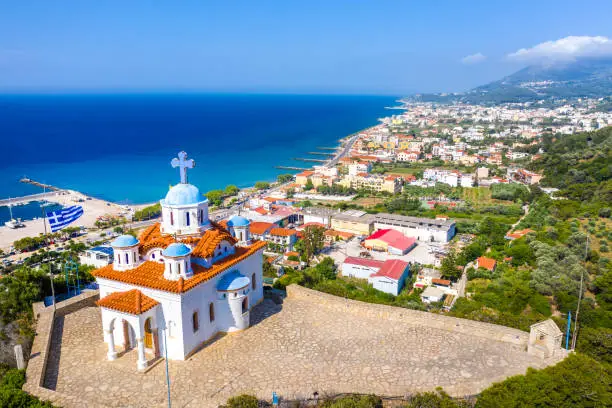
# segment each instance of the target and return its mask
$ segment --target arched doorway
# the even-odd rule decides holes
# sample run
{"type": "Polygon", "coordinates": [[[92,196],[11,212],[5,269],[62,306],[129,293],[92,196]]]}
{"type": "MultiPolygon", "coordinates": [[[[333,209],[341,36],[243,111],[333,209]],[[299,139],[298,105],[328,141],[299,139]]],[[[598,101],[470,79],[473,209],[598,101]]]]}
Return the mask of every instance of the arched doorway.
{"type": "Polygon", "coordinates": [[[145,320],[144,329],[144,344],[145,348],[149,348],[149,349],[153,348],[153,335],[151,325],[151,319],[150,317],[145,320]]]}

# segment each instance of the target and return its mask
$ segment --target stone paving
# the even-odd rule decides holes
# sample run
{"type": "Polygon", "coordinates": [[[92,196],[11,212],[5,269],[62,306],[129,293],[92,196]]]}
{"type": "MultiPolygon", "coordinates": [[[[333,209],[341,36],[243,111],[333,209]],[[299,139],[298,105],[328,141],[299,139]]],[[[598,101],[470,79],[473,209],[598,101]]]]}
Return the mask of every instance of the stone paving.
{"type": "MultiPolygon", "coordinates": [[[[169,361],[173,407],[215,407],[231,396],[241,393],[251,393],[269,400],[273,391],[286,398],[309,396],[313,393],[358,392],[394,396],[441,386],[457,395],[476,393],[487,386],[508,376],[524,373],[528,366],[541,367],[545,365],[543,361],[526,353],[521,346],[469,335],[377,319],[367,319],[348,313],[338,313],[321,304],[303,299],[287,299],[282,307],[267,299],[252,311],[253,326],[245,331],[218,337],[186,361],[169,361]]],[[[136,350],[129,351],[112,362],[106,360],[106,346],[103,342],[100,313],[97,308],[87,307],[65,316],[62,324],[62,340],[54,342],[51,352],[60,356],[49,361],[48,373],[57,370],[57,376],[48,381],[58,392],[83,398],[79,406],[87,406],[89,402],[114,407],[166,407],[165,361],[158,361],[145,374],[136,372],[136,350]]]]}

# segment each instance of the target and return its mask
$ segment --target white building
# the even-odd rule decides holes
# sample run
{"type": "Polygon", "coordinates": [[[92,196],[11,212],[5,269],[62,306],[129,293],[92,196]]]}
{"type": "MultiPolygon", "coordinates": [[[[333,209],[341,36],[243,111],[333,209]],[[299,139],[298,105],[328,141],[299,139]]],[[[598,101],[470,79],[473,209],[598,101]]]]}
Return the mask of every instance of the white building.
{"type": "Polygon", "coordinates": [[[403,261],[397,259],[393,259],[382,261],[352,257],[347,257],[342,265],[342,275],[362,279],[367,279],[370,284],[376,289],[396,296],[400,293],[410,272],[409,264],[403,261]]]}
{"type": "Polygon", "coordinates": [[[218,332],[231,332],[248,328],[251,308],[263,299],[262,253],[266,243],[259,241],[251,242],[248,220],[240,216],[231,217],[225,228],[208,220],[208,202],[195,186],[187,183],[186,170],[196,164],[182,152],[172,162],[173,167],[180,167],[181,183],[171,188],[165,198],[161,200],[162,220],[146,229],[138,239],[129,235],[120,236],[112,242],[114,262],[93,272],[100,289],[100,307],[105,341],[108,346],[107,356],[110,361],[116,359],[119,351],[137,348],[137,365],[140,370],[146,369],[149,361],[163,355],[173,360],[184,360],[199,347],[218,332]]]}
{"type": "Polygon", "coordinates": [[[93,266],[99,268],[107,265],[113,262],[113,251],[112,247],[108,246],[99,246],[86,250],[84,254],[79,256],[80,264],[93,266]]]}

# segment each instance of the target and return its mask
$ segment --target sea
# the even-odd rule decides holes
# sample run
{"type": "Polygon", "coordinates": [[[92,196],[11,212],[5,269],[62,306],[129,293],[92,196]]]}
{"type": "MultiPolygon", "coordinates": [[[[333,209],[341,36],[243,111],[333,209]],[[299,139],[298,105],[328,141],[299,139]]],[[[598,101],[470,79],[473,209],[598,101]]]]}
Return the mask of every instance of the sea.
{"type": "MultiPolygon", "coordinates": [[[[170,167],[170,162],[182,149],[196,161],[196,167],[188,173],[189,181],[204,192],[234,184],[240,187],[252,186],[257,180],[274,181],[277,175],[288,171],[275,169],[275,165],[309,167],[313,164],[292,160],[296,157],[322,158],[306,154],[320,146],[335,147],[340,139],[350,134],[378,123],[378,119],[394,112],[384,108],[395,105],[396,96],[317,95],[199,94],[144,94],[41,94],[0,95],[0,199],[42,192],[40,188],[18,182],[20,178],[26,177],[62,188],[74,189],[95,197],[123,204],[140,204],[153,202],[163,197],[170,186],[179,182],[178,170],[170,167]]],[[[13,208],[14,216],[29,219],[40,215],[40,206],[33,204],[13,208]]],[[[0,223],[9,219],[7,207],[0,207],[0,223]]]]}

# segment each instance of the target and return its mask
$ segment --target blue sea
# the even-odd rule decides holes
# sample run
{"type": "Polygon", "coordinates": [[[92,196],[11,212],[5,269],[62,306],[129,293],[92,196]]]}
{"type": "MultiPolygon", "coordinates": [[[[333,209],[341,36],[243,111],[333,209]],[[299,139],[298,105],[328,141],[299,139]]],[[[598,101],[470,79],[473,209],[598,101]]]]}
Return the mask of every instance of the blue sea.
{"type": "Polygon", "coordinates": [[[0,138],[2,157],[0,161],[0,198],[42,192],[39,188],[19,183],[19,179],[24,176],[59,187],[74,189],[93,196],[121,203],[148,203],[162,198],[170,185],[179,181],[178,170],[171,168],[170,161],[182,149],[197,162],[196,168],[189,172],[189,180],[203,192],[233,184],[243,187],[252,185],[259,180],[273,181],[283,171],[273,168],[278,165],[309,167],[312,163],[294,162],[293,157],[305,157],[318,146],[336,146],[339,139],[364,128],[377,124],[377,119],[393,112],[383,108],[395,104],[395,97],[385,96],[261,95],[229,94],[111,94],[89,95],[0,95],[0,138]]]}

